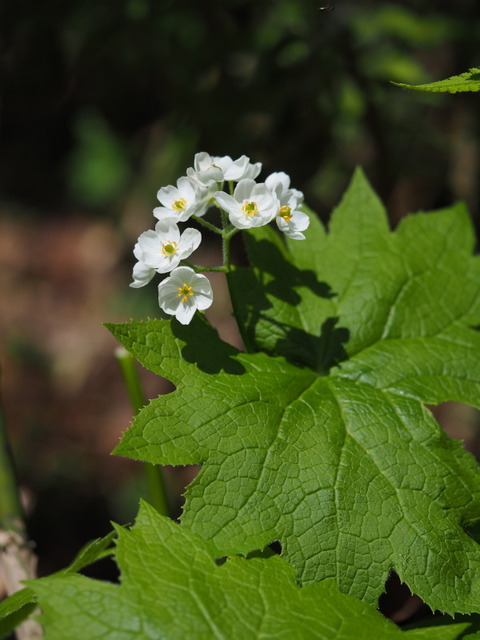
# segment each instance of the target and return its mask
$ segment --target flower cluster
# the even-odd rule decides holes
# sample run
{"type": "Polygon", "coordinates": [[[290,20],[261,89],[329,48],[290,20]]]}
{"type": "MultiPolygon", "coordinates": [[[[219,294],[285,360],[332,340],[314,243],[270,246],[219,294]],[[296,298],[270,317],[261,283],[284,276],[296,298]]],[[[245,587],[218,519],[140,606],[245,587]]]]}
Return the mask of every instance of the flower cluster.
{"type": "Polygon", "coordinates": [[[240,230],[266,225],[274,220],[281,231],[291,239],[305,239],[304,232],[309,224],[309,217],[300,210],[303,200],[303,193],[290,187],[290,177],[282,172],[271,173],[262,184],[255,181],[261,170],[261,163],[251,163],[246,155],[234,160],[228,156],[218,157],[203,152],[195,155],[193,167],[187,169],[186,176],[180,177],[175,186],[162,187],[156,194],[161,206],[154,208],[153,215],[158,220],[154,229],[146,231],[140,235],[134,249],[134,254],[137,261],[134,267],[132,287],[141,287],[149,283],[156,273],[171,274],[158,285],[159,306],[166,313],[175,316],[180,323],[188,325],[197,309],[206,310],[214,300],[209,279],[198,271],[230,271],[229,243],[233,235],[240,230]],[[190,218],[223,236],[225,264],[219,267],[200,267],[188,264],[187,260],[200,244],[202,236],[199,230],[189,227],[181,232],[177,224],[187,222],[190,218]],[[222,211],[222,227],[217,227],[202,218],[213,205],[222,211]],[[229,194],[223,190],[225,183],[229,188],[229,194]]]}

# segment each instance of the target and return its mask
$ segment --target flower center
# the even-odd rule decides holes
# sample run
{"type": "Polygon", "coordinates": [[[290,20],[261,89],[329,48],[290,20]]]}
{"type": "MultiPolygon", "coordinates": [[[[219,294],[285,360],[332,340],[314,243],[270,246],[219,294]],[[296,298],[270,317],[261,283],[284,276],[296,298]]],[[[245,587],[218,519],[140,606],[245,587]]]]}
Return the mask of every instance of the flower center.
{"type": "Polygon", "coordinates": [[[187,203],[187,202],[184,197],[180,197],[172,203],[172,208],[177,212],[181,211],[186,208],[185,207],[187,203]]]}
{"type": "Polygon", "coordinates": [[[177,297],[182,298],[181,302],[184,303],[188,300],[189,297],[193,295],[193,290],[191,286],[185,283],[184,284],[177,288],[177,297]]]}
{"type": "Polygon", "coordinates": [[[168,242],[162,244],[162,246],[161,250],[163,255],[170,256],[175,254],[177,250],[178,244],[177,242],[171,241],[166,241],[168,242]]]}
{"type": "Polygon", "coordinates": [[[281,217],[288,223],[292,219],[293,215],[290,207],[283,205],[285,206],[281,206],[279,214],[280,218],[281,217]]]}
{"type": "Polygon", "coordinates": [[[242,210],[245,214],[247,216],[251,217],[258,213],[259,212],[258,207],[256,202],[252,201],[245,201],[243,205],[242,206],[242,210]]]}

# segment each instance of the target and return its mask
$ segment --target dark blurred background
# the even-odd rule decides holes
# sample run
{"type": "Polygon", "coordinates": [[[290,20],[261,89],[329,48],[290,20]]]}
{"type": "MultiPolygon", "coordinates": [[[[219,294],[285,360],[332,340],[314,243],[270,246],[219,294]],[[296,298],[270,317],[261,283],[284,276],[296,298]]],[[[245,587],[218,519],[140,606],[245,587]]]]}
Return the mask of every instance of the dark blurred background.
{"type": "MultiPolygon", "coordinates": [[[[389,209],[393,225],[407,212],[440,207],[462,198],[478,220],[479,148],[478,94],[439,95],[407,92],[389,82],[424,83],[479,66],[480,6],[475,0],[386,2],[333,0],[326,5],[308,0],[198,2],[189,0],[3,0],[0,4],[0,331],[1,390],[32,537],[37,543],[41,574],[63,567],[83,543],[110,530],[109,520],[130,522],[145,491],[141,465],[108,456],[132,415],[113,354],[116,344],[100,323],[157,314],[155,287],[129,289],[133,245],[139,233],[152,226],[157,190],[182,176],[198,151],[235,157],[244,154],[264,165],[262,176],[279,169],[291,174],[293,186],[305,192],[307,202],[325,221],[344,190],[355,166],[361,164],[389,209]]],[[[476,451],[476,417],[456,405],[445,410],[444,425],[476,451]]],[[[210,316],[224,338],[237,342],[222,281],[219,277],[214,285],[220,292],[210,316]]],[[[191,476],[167,468],[176,510],[181,489],[191,476]]],[[[148,397],[168,389],[159,380],[142,371],[148,397]]],[[[215,247],[206,245],[204,260],[217,260],[215,247]]]]}

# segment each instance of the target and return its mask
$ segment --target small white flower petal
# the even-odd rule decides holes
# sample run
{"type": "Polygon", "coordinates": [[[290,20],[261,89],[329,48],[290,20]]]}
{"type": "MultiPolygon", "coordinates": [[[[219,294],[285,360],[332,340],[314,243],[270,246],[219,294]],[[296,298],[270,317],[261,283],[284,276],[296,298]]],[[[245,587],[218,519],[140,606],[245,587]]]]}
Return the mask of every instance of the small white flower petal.
{"type": "Polygon", "coordinates": [[[155,233],[159,236],[165,236],[174,241],[178,242],[180,238],[180,231],[178,225],[174,223],[162,220],[157,222],[155,226],[155,233]]]}
{"type": "Polygon", "coordinates": [[[172,271],[171,275],[158,285],[158,299],[160,308],[167,313],[175,316],[180,323],[185,324],[189,323],[197,309],[203,310],[207,308],[212,304],[213,298],[213,294],[210,282],[205,276],[195,273],[190,267],[178,267],[172,271]]]}
{"type": "Polygon", "coordinates": [[[192,228],[187,228],[181,235],[178,248],[178,253],[181,259],[184,259],[188,257],[197,249],[201,242],[202,237],[201,232],[197,230],[192,228]]]}
{"type": "Polygon", "coordinates": [[[194,215],[203,216],[208,207],[208,203],[209,193],[206,191],[205,186],[195,185],[189,177],[183,176],[177,180],[177,187],[170,186],[162,187],[157,194],[157,198],[163,206],[154,208],[153,212],[154,216],[165,223],[172,222],[184,222],[194,215]]]}
{"type": "Polygon", "coordinates": [[[266,186],[276,195],[280,203],[280,206],[287,206],[294,210],[303,202],[304,197],[302,192],[296,189],[290,189],[290,178],[285,172],[275,172],[268,176],[265,181],[266,186]]]}
{"type": "Polygon", "coordinates": [[[218,191],[214,196],[214,198],[222,209],[228,213],[235,212],[238,208],[239,201],[237,199],[222,191],[218,191]]]}
{"type": "Polygon", "coordinates": [[[157,192],[157,198],[161,204],[165,207],[170,209],[175,199],[179,197],[179,193],[177,188],[171,185],[163,187],[157,192]]]}
{"type": "Polygon", "coordinates": [[[196,310],[196,306],[192,304],[187,304],[178,306],[175,315],[176,318],[181,324],[186,325],[190,323],[194,315],[196,310]]]}
{"type": "Polygon", "coordinates": [[[229,156],[221,157],[223,158],[217,157],[213,158],[215,164],[223,170],[224,179],[230,181],[239,181],[246,178],[252,179],[257,177],[261,170],[261,163],[250,164],[250,159],[244,155],[234,161],[229,156]]]}
{"type": "Polygon", "coordinates": [[[192,183],[203,188],[209,188],[219,182],[223,182],[223,172],[221,168],[215,164],[215,159],[206,152],[196,153],[194,160],[194,167],[187,169],[187,176],[192,183]]]}
{"type": "Polygon", "coordinates": [[[308,215],[300,211],[291,211],[290,216],[284,217],[277,215],[276,218],[276,222],[279,229],[288,237],[292,239],[299,240],[306,239],[302,232],[308,228],[310,221],[308,215]]]}
{"type": "Polygon", "coordinates": [[[199,245],[202,237],[200,231],[190,228],[186,229],[181,235],[177,225],[169,222],[159,221],[156,225],[154,230],[149,230],[141,234],[135,247],[134,253],[138,260],[149,268],[156,270],[159,273],[166,273],[172,270],[178,266],[181,260],[188,258],[199,245]]]}
{"type": "Polygon", "coordinates": [[[258,184],[252,179],[243,179],[236,186],[233,197],[220,191],[214,196],[220,207],[228,213],[231,224],[237,228],[241,229],[245,229],[262,226],[269,223],[280,209],[280,204],[276,195],[269,190],[265,184],[258,184]]]}
{"type": "Polygon", "coordinates": [[[286,173],[282,172],[274,172],[265,179],[265,183],[269,189],[276,192],[278,196],[289,188],[290,184],[290,177],[286,173]]]}
{"type": "Polygon", "coordinates": [[[151,268],[147,266],[141,262],[137,262],[133,268],[133,280],[129,286],[133,288],[138,288],[147,285],[151,281],[155,274],[155,269],[151,268]]]}
{"type": "Polygon", "coordinates": [[[249,164],[249,158],[244,155],[239,158],[233,162],[229,157],[230,163],[224,169],[224,176],[225,180],[238,180],[242,179],[247,168],[249,164]]]}
{"type": "Polygon", "coordinates": [[[234,191],[234,198],[238,201],[243,201],[249,198],[251,194],[253,189],[256,185],[255,180],[247,178],[239,181],[234,191]]]}

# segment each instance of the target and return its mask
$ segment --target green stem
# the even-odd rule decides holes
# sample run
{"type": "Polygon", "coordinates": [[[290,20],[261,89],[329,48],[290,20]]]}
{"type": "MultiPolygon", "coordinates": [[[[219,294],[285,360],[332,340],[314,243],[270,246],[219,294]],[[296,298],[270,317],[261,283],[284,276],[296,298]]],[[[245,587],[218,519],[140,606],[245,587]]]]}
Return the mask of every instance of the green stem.
{"type": "Polygon", "coordinates": [[[196,265],[185,260],[184,260],[180,263],[193,269],[196,273],[205,272],[224,272],[224,274],[227,270],[224,266],[210,267],[208,267],[200,265],[196,265]]]}
{"type": "Polygon", "coordinates": [[[20,501],[14,468],[13,460],[6,429],[6,424],[1,403],[0,404],[0,529],[6,531],[14,531],[25,540],[25,535],[24,516],[20,501]]]}
{"type": "Polygon", "coordinates": [[[230,256],[230,242],[232,235],[228,233],[228,217],[225,211],[221,210],[221,215],[223,230],[224,231],[222,241],[222,245],[223,263],[226,273],[230,272],[231,267],[230,256]]]}
{"type": "MultiPolygon", "coordinates": [[[[134,413],[135,415],[146,404],[140,380],[134,359],[128,351],[122,347],[116,350],[116,355],[123,377],[134,413]]],[[[169,516],[169,511],[165,485],[164,475],[160,466],[145,462],[144,466],[149,490],[150,502],[157,510],[161,514],[165,516],[169,516]]]]}
{"type": "Polygon", "coordinates": [[[193,219],[197,222],[213,232],[217,234],[223,235],[223,230],[218,228],[218,227],[207,221],[201,217],[200,217],[193,215],[192,218],[193,219]]]}

